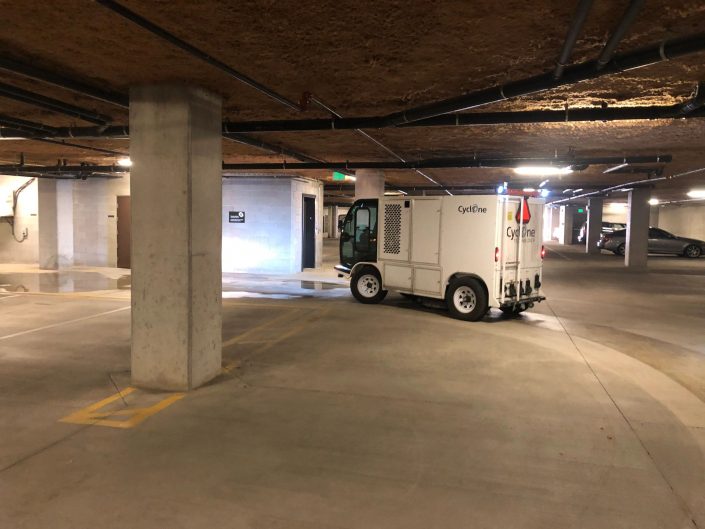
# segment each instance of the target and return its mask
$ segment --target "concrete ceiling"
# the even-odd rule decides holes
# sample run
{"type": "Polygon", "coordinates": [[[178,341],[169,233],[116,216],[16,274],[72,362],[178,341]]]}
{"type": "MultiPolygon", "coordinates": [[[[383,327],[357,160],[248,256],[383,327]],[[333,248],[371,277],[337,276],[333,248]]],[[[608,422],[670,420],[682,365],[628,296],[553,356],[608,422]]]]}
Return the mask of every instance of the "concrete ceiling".
{"type": "MultiPolygon", "coordinates": [[[[497,1],[320,1],[279,2],[272,0],[247,1],[123,0],[125,6],[296,102],[308,91],[347,117],[384,114],[550,71],[558,58],[577,1],[497,1]]],[[[131,84],[167,82],[198,84],[224,97],[224,118],[231,121],[328,117],[314,107],[302,113],[289,110],[92,1],[0,0],[4,20],[0,41],[2,55],[126,95],[131,84]]],[[[478,155],[545,157],[572,151],[581,156],[616,156],[646,154],[672,154],[675,160],[665,168],[665,175],[705,167],[705,119],[676,120],[388,129],[368,132],[407,159],[478,155]]],[[[486,107],[484,112],[595,106],[669,105],[685,101],[705,75],[705,53],[486,107]]],[[[702,1],[649,0],[619,46],[620,52],[705,30],[705,5],[702,1]]],[[[283,145],[325,160],[389,160],[391,156],[352,131],[252,134],[266,142],[283,145]]],[[[23,152],[27,163],[50,164],[61,158],[70,162],[111,163],[116,156],[32,141],[0,141],[0,163],[14,163],[23,152]]],[[[596,0],[573,53],[573,62],[595,58],[626,8],[627,1],[596,0]]],[[[127,124],[126,110],[3,71],[0,81],[108,115],[115,124],[127,124]]],[[[517,180],[508,170],[448,169],[427,171],[434,178],[449,186],[517,180]]],[[[84,122],[0,97],[0,114],[56,126],[86,126],[84,122]]],[[[563,178],[565,183],[609,185],[634,179],[635,175],[603,174],[605,167],[596,166],[563,178]]],[[[225,162],[281,160],[256,149],[224,140],[225,162]]],[[[680,198],[688,188],[705,182],[702,173],[656,186],[665,198],[680,198]]],[[[396,185],[424,185],[429,183],[412,171],[389,171],[387,180],[396,185]]],[[[83,145],[128,152],[129,140],[75,140],[83,145]]],[[[330,180],[330,171],[310,171],[305,175],[330,180]]]]}

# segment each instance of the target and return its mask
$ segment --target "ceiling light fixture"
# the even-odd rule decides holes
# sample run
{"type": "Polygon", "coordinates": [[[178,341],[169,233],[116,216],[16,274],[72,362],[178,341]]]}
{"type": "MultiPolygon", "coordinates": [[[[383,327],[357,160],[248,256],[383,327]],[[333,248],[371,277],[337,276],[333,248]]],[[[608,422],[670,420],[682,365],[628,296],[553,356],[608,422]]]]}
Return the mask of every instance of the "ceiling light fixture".
{"type": "Polygon", "coordinates": [[[528,193],[532,193],[536,191],[536,189],[532,187],[525,187],[524,189],[523,187],[523,192],[528,193]]]}
{"type": "Polygon", "coordinates": [[[549,181],[549,179],[547,179],[543,180],[539,185],[539,188],[543,188],[545,184],[547,184],[549,181]]]}
{"type": "Polygon", "coordinates": [[[119,160],[118,158],[117,164],[122,167],[130,167],[132,166],[132,162],[130,158],[120,158],[119,160]]]}
{"type": "Polygon", "coordinates": [[[648,203],[653,206],[657,205],[661,202],[656,198],[652,198],[648,200],[648,203]]]}
{"type": "Polygon", "coordinates": [[[705,198],[705,189],[693,189],[687,193],[688,197],[693,198],[705,198]]]}
{"type": "Polygon", "coordinates": [[[520,166],[515,168],[514,171],[517,175],[526,176],[549,176],[570,174],[574,171],[569,167],[547,166],[536,166],[530,165],[528,166],[520,166]]]}

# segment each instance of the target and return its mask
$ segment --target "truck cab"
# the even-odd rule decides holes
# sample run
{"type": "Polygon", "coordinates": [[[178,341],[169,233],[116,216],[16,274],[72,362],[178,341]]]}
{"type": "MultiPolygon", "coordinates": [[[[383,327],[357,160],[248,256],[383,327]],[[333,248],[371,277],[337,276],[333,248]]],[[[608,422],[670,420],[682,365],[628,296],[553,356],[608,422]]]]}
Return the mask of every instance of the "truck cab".
{"type": "Polygon", "coordinates": [[[493,305],[506,313],[518,313],[545,299],[541,292],[543,251],[541,231],[542,225],[543,201],[532,196],[474,195],[465,196],[405,197],[360,199],[354,203],[344,220],[340,240],[340,264],[334,268],[350,277],[352,294],[361,303],[379,303],[391,289],[412,297],[444,300],[453,317],[473,321],[481,319],[493,305]]]}

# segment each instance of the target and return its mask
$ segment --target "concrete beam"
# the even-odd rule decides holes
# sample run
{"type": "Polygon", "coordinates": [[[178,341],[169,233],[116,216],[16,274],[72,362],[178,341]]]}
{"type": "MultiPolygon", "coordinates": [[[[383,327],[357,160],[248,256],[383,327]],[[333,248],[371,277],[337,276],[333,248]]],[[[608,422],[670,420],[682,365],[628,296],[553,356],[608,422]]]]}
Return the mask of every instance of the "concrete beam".
{"type": "Polygon", "coordinates": [[[355,176],[356,176],[355,187],[355,198],[356,200],[364,198],[376,198],[384,195],[384,187],[385,175],[384,171],[376,170],[357,170],[355,176]]]}

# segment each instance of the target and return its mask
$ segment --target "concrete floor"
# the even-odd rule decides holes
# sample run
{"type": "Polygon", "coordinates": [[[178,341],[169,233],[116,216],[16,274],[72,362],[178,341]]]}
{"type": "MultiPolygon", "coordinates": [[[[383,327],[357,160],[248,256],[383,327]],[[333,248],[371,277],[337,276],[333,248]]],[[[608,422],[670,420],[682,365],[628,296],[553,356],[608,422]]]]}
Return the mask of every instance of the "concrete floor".
{"type": "Polygon", "coordinates": [[[0,527],[15,528],[337,528],[689,528],[705,527],[705,261],[654,257],[647,273],[627,273],[613,255],[584,256],[574,248],[552,247],[546,260],[544,281],[549,301],[516,319],[505,319],[494,313],[478,324],[464,323],[391,294],[381,306],[366,306],[355,302],[329,269],[290,277],[238,276],[224,278],[224,374],[212,384],[182,397],[129,429],[106,426],[106,421],[120,422],[173,396],[129,389],[129,291],[120,286],[70,293],[15,293],[12,273],[1,274],[0,311],[0,527]],[[87,425],[59,421],[117,392],[116,385],[125,395],[88,413],[87,425]]]}

